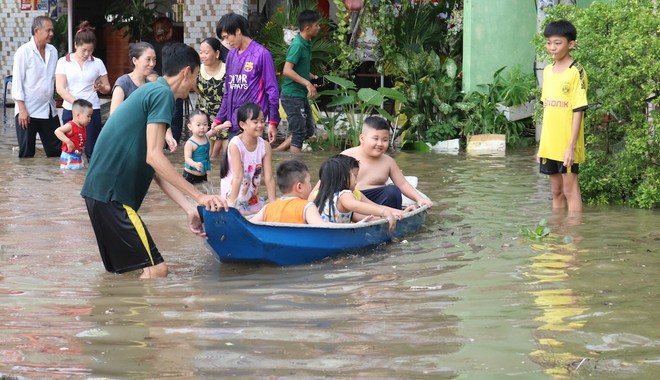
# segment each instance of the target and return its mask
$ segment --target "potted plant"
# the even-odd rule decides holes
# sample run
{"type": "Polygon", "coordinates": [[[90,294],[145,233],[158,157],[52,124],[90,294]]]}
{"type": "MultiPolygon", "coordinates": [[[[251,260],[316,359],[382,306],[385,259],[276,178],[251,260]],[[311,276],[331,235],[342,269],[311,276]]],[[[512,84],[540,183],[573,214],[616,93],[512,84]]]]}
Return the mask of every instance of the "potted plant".
{"type": "MultiPolygon", "coordinates": [[[[332,100],[327,104],[327,108],[336,107],[341,116],[336,119],[334,124],[340,128],[346,130],[348,143],[352,146],[358,146],[362,126],[365,118],[376,113],[388,120],[390,122],[394,121],[394,116],[384,109],[383,105],[386,99],[402,102],[406,99],[404,94],[395,89],[382,87],[376,90],[369,88],[364,88],[358,89],[355,83],[349,80],[343,78],[327,75],[324,79],[335,84],[337,89],[331,90],[327,90],[319,92],[319,96],[331,96],[332,100]]],[[[334,131],[328,131],[328,134],[334,135],[334,131]]]]}
{"type": "MultiPolygon", "coordinates": [[[[497,111],[500,106],[503,98],[502,92],[506,88],[502,84],[500,77],[501,69],[494,74],[493,83],[479,85],[480,91],[473,91],[465,95],[462,101],[454,105],[464,113],[459,122],[461,133],[469,142],[474,135],[489,135],[488,139],[493,143],[504,149],[503,141],[509,144],[515,144],[519,142],[523,134],[526,127],[525,123],[519,120],[515,121],[508,120],[503,113],[497,111]]],[[[478,145],[484,145],[482,142],[478,145]]]]}
{"type": "Polygon", "coordinates": [[[130,71],[130,62],[128,48],[129,43],[135,41],[139,41],[148,36],[151,31],[151,26],[156,18],[156,9],[162,4],[160,0],[118,0],[108,7],[105,17],[108,22],[103,28],[103,33],[106,50],[106,59],[105,63],[108,71],[109,82],[112,83],[120,76],[130,71]]]}
{"type": "Polygon", "coordinates": [[[400,134],[403,142],[413,142],[425,139],[433,145],[440,141],[457,138],[459,133],[455,120],[460,110],[454,106],[460,95],[458,72],[458,67],[455,61],[449,57],[443,60],[433,51],[429,53],[421,52],[396,53],[392,58],[392,69],[399,73],[397,78],[403,91],[407,94],[402,102],[401,111],[407,118],[406,123],[394,133],[393,138],[400,134]]]}
{"type": "MultiPolygon", "coordinates": [[[[297,23],[297,17],[300,12],[305,9],[312,9],[316,6],[309,0],[303,2],[297,7],[293,7],[289,9],[279,8],[262,28],[259,34],[255,39],[270,51],[276,68],[276,72],[280,73],[284,65],[288,48],[289,41],[285,37],[285,31],[292,31],[294,36],[299,30],[292,25],[297,23]]],[[[313,74],[322,75],[328,71],[328,67],[338,54],[339,50],[337,43],[331,39],[325,27],[330,20],[323,18],[319,21],[322,27],[320,32],[312,41],[312,58],[310,70],[313,74]]],[[[283,82],[283,76],[278,74],[278,80],[283,82]]]]}
{"type": "Polygon", "coordinates": [[[63,15],[58,18],[53,20],[54,35],[50,43],[57,48],[59,58],[63,56],[68,52],[68,20],[67,15],[63,15]]]}
{"type": "Polygon", "coordinates": [[[107,9],[106,16],[106,20],[113,25],[116,30],[122,30],[125,36],[129,36],[129,41],[134,42],[143,40],[151,31],[151,26],[156,18],[156,9],[162,5],[162,0],[124,0],[116,2],[107,9]]]}
{"type": "Polygon", "coordinates": [[[504,114],[508,121],[515,121],[531,117],[534,111],[534,101],[531,96],[532,92],[536,86],[536,81],[532,74],[523,73],[520,66],[515,66],[503,77],[501,73],[504,67],[495,72],[494,79],[494,84],[500,97],[497,109],[504,114]]]}

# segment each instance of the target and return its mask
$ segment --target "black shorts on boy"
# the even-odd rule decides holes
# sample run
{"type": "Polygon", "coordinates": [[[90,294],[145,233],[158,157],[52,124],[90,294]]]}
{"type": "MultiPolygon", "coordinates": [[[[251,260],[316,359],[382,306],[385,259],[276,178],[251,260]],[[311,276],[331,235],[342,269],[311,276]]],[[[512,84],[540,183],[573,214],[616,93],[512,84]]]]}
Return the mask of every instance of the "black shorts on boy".
{"type": "Polygon", "coordinates": [[[400,188],[394,185],[385,185],[385,186],[361,190],[362,194],[374,203],[390,207],[396,209],[402,209],[402,194],[400,188]]]}
{"type": "Polygon", "coordinates": [[[119,274],[156,265],[165,262],[141,219],[132,208],[115,201],[105,203],[88,197],[84,197],[90,218],[97,240],[100,253],[106,270],[119,274]]]}
{"type": "Polygon", "coordinates": [[[539,173],[548,175],[559,174],[563,174],[572,173],[578,175],[579,173],[579,164],[574,164],[569,168],[565,167],[562,162],[545,158],[541,158],[541,161],[539,165],[539,173]]]}

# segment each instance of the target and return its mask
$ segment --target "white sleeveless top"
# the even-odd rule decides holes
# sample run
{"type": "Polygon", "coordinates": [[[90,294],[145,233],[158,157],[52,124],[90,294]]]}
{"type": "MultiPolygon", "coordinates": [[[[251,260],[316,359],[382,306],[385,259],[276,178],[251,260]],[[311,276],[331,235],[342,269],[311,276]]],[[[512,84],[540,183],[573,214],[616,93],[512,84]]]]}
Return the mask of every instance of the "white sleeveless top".
{"type": "MultiPolygon", "coordinates": [[[[239,136],[236,136],[230,140],[229,145],[236,145],[239,150],[243,167],[243,180],[240,187],[235,207],[243,214],[250,214],[258,212],[263,206],[263,200],[259,198],[259,189],[263,173],[263,159],[266,153],[265,141],[260,137],[257,138],[257,147],[252,151],[248,151],[239,136]]],[[[221,195],[227,197],[231,191],[233,171],[230,163],[229,165],[227,175],[221,179],[221,195]]],[[[231,163],[231,152],[228,145],[228,162],[231,163]]]]}

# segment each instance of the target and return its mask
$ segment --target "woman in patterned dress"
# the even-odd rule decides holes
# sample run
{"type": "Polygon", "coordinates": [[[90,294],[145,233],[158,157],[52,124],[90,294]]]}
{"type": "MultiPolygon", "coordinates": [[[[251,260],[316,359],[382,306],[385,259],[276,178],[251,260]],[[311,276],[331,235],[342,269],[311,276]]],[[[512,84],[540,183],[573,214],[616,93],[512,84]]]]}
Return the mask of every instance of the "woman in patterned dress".
{"type": "MultiPolygon", "coordinates": [[[[203,40],[200,46],[199,52],[201,61],[200,71],[197,83],[198,97],[196,108],[203,111],[208,115],[216,115],[220,107],[223,97],[226,67],[225,69],[224,57],[226,56],[226,49],[217,38],[211,37],[203,40]]],[[[228,137],[227,130],[222,130],[216,137],[216,142],[211,153],[211,158],[217,157],[221,150],[226,150],[228,142],[227,137],[228,137]]],[[[210,125],[213,120],[209,120],[210,125]]]]}

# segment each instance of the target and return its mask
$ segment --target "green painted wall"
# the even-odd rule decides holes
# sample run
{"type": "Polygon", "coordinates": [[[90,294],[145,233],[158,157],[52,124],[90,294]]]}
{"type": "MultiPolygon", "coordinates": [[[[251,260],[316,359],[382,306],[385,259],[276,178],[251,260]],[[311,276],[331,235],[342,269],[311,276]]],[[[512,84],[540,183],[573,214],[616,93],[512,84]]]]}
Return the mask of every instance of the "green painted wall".
{"type": "Polygon", "coordinates": [[[463,56],[463,89],[467,92],[478,89],[479,84],[492,83],[492,76],[495,71],[503,66],[512,67],[519,64],[525,72],[533,73],[533,66],[535,59],[535,53],[531,41],[536,29],[536,5],[534,0],[465,0],[463,56]]]}

